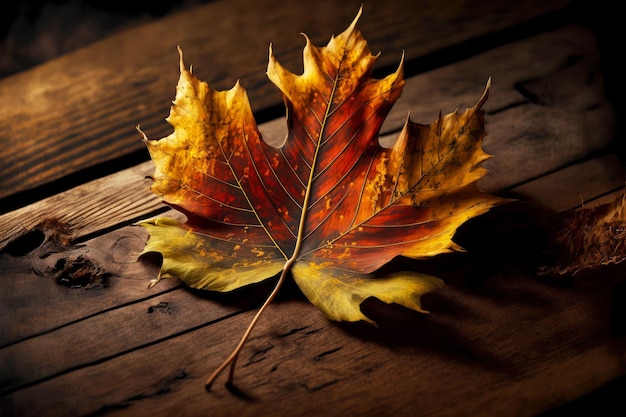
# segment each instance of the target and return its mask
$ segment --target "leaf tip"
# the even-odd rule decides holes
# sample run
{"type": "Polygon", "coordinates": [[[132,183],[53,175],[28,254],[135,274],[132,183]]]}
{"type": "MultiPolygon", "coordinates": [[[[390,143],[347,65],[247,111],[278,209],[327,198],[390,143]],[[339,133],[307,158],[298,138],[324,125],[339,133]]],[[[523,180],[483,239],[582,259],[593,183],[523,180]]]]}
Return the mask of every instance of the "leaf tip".
{"type": "Polygon", "coordinates": [[[403,80],[404,74],[405,53],[403,49],[400,61],[397,69],[394,75],[398,79],[403,80]]]}
{"type": "MultiPolygon", "coordinates": [[[[363,10],[363,4],[362,2],[357,13],[355,17],[349,26],[344,32],[344,34],[350,34],[356,31],[356,27],[359,20],[362,14],[363,10]]],[[[331,35],[331,41],[335,38],[334,34],[332,37],[331,35]]]]}
{"type": "Polygon", "coordinates": [[[369,324],[378,329],[379,327],[378,323],[365,316],[364,321],[369,324]]]}
{"type": "Polygon", "coordinates": [[[271,73],[275,72],[275,68],[277,64],[277,61],[274,55],[273,50],[273,45],[271,42],[269,45],[269,51],[268,64],[266,70],[266,74],[270,79],[272,78],[271,73]]]}
{"type": "Polygon", "coordinates": [[[136,127],[136,129],[142,136],[142,140],[144,143],[148,143],[149,141],[149,140],[146,135],[141,129],[139,123],[136,127]]]}
{"type": "Polygon", "coordinates": [[[491,77],[489,77],[485,86],[485,88],[482,95],[478,101],[475,108],[479,109],[484,105],[487,100],[489,95],[489,91],[491,87],[491,77]]]}
{"type": "Polygon", "coordinates": [[[362,14],[363,10],[363,3],[361,3],[361,4],[358,11],[356,16],[353,20],[349,28],[349,29],[354,30],[355,27],[362,14]]]}
{"type": "Polygon", "coordinates": [[[182,49],[180,45],[179,46],[178,44],[177,49],[179,56],[179,63],[180,71],[183,72],[184,72],[185,68],[184,66],[183,53],[182,49]]]}

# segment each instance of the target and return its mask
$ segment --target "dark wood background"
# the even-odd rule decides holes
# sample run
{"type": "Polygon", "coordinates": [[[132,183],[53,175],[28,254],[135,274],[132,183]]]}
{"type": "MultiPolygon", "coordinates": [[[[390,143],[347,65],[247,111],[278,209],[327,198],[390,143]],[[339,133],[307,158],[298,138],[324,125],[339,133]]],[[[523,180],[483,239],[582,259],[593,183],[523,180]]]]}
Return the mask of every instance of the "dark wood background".
{"type": "Polygon", "coordinates": [[[262,318],[243,354],[237,372],[238,394],[217,383],[212,394],[203,391],[203,381],[231,351],[272,283],[222,296],[193,291],[172,279],[147,290],[158,269],[158,260],[136,260],[148,235],[133,222],[154,216],[175,216],[149,190],[152,165],[135,127],[139,124],[151,139],[164,136],[171,130],[165,121],[178,77],[176,45],[181,45],[194,73],[217,89],[229,89],[238,78],[248,91],[261,131],[270,140],[284,136],[283,108],[279,94],[264,76],[270,41],[279,60],[295,73],[301,70],[302,31],[320,46],[348,26],[362,2],[224,1],[157,2],[149,9],[114,8],[104,2],[15,2],[4,16],[0,95],[0,415],[299,415],[566,416],[576,411],[596,415],[624,415],[626,408],[621,396],[626,390],[626,288],[623,265],[614,265],[563,279],[536,276],[536,268],[547,229],[557,214],[573,208],[605,203],[622,191],[624,185],[623,94],[620,13],[609,1],[366,1],[359,25],[373,52],[381,51],[375,75],[388,74],[405,52],[407,86],[380,133],[384,140],[393,140],[409,110],[413,120],[429,124],[437,115],[475,104],[489,76],[494,82],[487,105],[485,150],[495,156],[484,164],[491,173],[478,183],[488,192],[519,199],[466,224],[455,237],[469,252],[421,262],[398,260],[390,266],[426,270],[446,280],[446,287],[424,298],[428,317],[371,301],[362,306],[379,320],[380,327],[328,322],[291,284],[262,318]]]}

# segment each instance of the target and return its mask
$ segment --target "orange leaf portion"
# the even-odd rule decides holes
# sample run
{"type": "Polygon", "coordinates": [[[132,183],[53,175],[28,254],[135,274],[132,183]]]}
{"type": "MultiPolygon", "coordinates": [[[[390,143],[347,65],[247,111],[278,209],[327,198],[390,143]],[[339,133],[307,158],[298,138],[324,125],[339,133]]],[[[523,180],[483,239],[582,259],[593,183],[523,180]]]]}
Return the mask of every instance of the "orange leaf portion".
{"type": "Polygon", "coordinates": [[[163,219],[142,222],[151,235],[145,250],[163,253],[162,276],[177,276],[192,287],[226,291],[271,277],[288,268],[306,296],[332,320],[369,320],[359,311],[360,302],[371,296],[421,311],[419,296],[442,284],[438,279],[411,272],[379,277],[371,274],[398,255],[421,259],[461,248],[451,240],[460,224],[505,201],[479,191],[475,182],[486,173],[480,164],[490,156],[480,149],[484,133],[482,106],[487,98],[489,85],[475,106],[463,112],[443,116],[431,125],[421,125],[408,120],[392,148],[382,148],[377,137],[385,117],[401,93],[404,82],[401,62],[396,72],[382,79],[371,78],[376,59],[356,27],[360,12],[347,30],[330,40],[326,47],[315,47],[307,37],[303,54],[304,70],[299,76],[288,71],[275,59],[271,47],[267,75],[282,93],[287,110],[288,136],[280,147],[269,146],[260,136],[244,89],[237,83],[230,91],[216,92],[185,69],[181,51],[179,84],[168,121],[175,131],[161,140],[145,140],[156,167],[152,190],[189,218],[185,224],[163,219]]]}

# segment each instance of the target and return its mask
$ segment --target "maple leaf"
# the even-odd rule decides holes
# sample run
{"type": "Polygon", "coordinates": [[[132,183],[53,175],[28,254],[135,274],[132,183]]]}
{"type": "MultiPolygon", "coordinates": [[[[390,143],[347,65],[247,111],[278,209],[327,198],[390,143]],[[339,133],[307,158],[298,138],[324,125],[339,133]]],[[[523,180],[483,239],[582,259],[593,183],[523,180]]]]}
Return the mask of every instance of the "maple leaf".
{"type": "Polygon", "coordinates": [[[548,241],[543,256],[550,261],[538,267],[538,275],[571,276],[583,270],[590,270],[613,264],[617,264],[626,260],[626,187],[619,195],[609,202],[593,207],[583,207],[571,209],[558,214],[554,219],[549,232],[548,241]]]}
{"type": "Polygon", "coordinates": [[[307,36],[303,53],[304,69],[300,76],[288,71],[274,57],[271,45],[267,75],[282,93],[287,112],[288,135],[280,147],[270,146],[260,135],[244,88],[238,82],[229,91],[215,91],[185,68],[180,48],[180,77],[168,120],[175,132],[159,140],[144,139],[155,165],[152,189],[165,203],[188,216],[184,224],[166,218],[140,222],[151,234],[143,253],[159,252],[164,256],[160,274],[151,285],[163,277],[178,277],[191,287],[217,291],[229,291],[279,275],[278,283],[255,317],[239,346],[207,382],[207,388],[229,362],[232,370],[238,354],[250,330],[289,274],[307,298],[331,320],[374,322],[360,311],[360,304],[370,296],[424,313],[419,297],[443,284],[441,279],[411,271],[378,275],[375,271],[395,257],[425,258],[446,252],[462,250],[452,239],[458,226],[505,200],[481,192],[475,184],[487,171],[480,164],[491,156],[481,150],[484,128],[482,105],[487,99],[490,82],[474,107],[440,117],[430,126],[407,121],[392,148],[383,148],[378,139],[380,127],[403,88],[403,59],[395,72],[382,79],[371,78],[376,59],[356,26],[361,9],[349,27],[323,47],[313,46],[307,36]]]}

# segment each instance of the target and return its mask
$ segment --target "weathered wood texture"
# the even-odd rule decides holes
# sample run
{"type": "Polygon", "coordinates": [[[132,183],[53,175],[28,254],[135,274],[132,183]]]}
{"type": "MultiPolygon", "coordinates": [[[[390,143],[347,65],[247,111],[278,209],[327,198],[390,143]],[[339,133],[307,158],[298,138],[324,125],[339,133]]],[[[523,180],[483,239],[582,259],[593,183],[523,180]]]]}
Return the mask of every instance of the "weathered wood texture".
{"type": "MultiPolygon", "coordinates": [[[[485,149],[496,157],[485,164],[492,174],[480,181],[481,187],[490,192],[502,191],[509,186],[529,180],[608,146],[613,138],[614,113],[604,94],[598,53],[593,34],[584,27],[573,25],[499,47],[464,61],[409,78],[403,95],[393,108],[382,130],[384,142],[392,141],[404,122],[409,113],[415,122],[431,123],[440,112],[447,113],[473,105],[479,97],[488,77],[493,79],[490,97],[485,107],[487,113],[485,149]],[[526,98],[521,91],[538,98],[532,101],[526,98]],[[541,62],[541,65],[527,65],[528,62],[541,62]],[[577,86],[574,92],[566,86],[577,86]]],[[[148,162],[74,189],[65,195],[56,195],[32,205],[0,216],[0,249],[17,236],[37,225],[50,215],[49,208],[56,207],[54,216],[71,227],[70,234],[90,233],[135,219],[159,208],[161,203],[149,190],[150,181],[143,178],[152,172],[152,163],[148,162]]],[[[283,119],[261,124],[260,129],[268,141],[278,142],[284,138],[286,126],[283,119]]]]}
{"type": "MultiPolygon", "coordinates": [[[[537,249],[543,242],[542,232],[554,213],[615,195],[624,185],[623,160],[613,151],[616,116],[606,97],[595,34],[580,24],[561,25],[502,45],[487,38],[524,21],[564,9],[568,3],[523,1],[502,9],[494,2],[460,2],[457,9],[418,8],[412,3],[366,4],[361,27],[373,50],[382,50],[381,64],[394,66],[403,47],[409,58],[430,57],[480,35],[488,46],[482,53],[442,65],[442,60],[409,78],[403,94],[383,128],[385,142],[392,141],[409,111],[413,120],[429,124],[441,110],[444,114],[474,104],[489,76],[494,81],[486,107],[486,150],[495,156],[485,163],[491,173],[479,183],[487,191],[517,198],[518,202],[499,207],[464,226],[457,237],[470,251],[421,262],[398,260],[391,266],[424,270],[442,277],[448,285],[423,299],[430,316],[367,300],[364,306],[381,326],[330,323],[290,284],[265,314],[242,353],[237,369],[238,394],[217,383],[211,393],[204,391],[204,380],[232,350],[271,286],[271,282],[228,295],[191,291],[176,280],[164,280],[149,291],[146,284],[157,275],[158,259],[137,260],[147,238],[145,230],[131,223],[147,216],[173,216],[149,190],[150,161],[96,179],[0,216],[0,412],[1,416],[172,415],[258,416],[263,415],[533,416],[580,397],[626,373],[626,340],[624,268],[621,264],[561,281],[536,277],[537,249]],[[71,265],[81,266],[91,282],[82,281],[71,265]]],[[[324,1],[314,13],[301,3],[217,2],[124,33],[0,82],[0,91],[20,99],[0,112],[0,138],[15,146],[14,157],[2,150],[4,196],[23,191],[98,162],[113,160],[141,146],[133,127],[139,122],[152,138],[169,130],[163,121],[176,84],[176,43],[184,46],[187,64],[215,86],[228,89],[239,73],[259,110],[277,105],[279,98],[263,79],[268,42],[272,41],[278,57],[297,69],[303,41],[292,34],[306,31],[319,45],[346,26],[359,4],[349,1],[330,14],[324,1]],[[34,130],[51,149],[47,157],[38,154],[34,130]],[[46,87],[42,82],[50,72],[59,77],[59,85],[46,87]],[[25,177],[13,180],[27,165],[32,168],[25,177]],[[198,32],[196,27],[213,27],[215,32],[198,32]],[[70,150],[78,142],[86,148],[70,150]],[[240,43],[242,56],[233,52],[240,43]]],[[[285,126],[280,118],[260,126],[266,138],[283,138],[285,126]]]]}
{"type": "MultiPolygon", "coordinates": [[[[0,198],[45,184],[74,172],[144,149],[135,128],[139,123],[150,136],[165,134],[169,129],[163,120],[167,114],[178,73],[176,46],[180,45],[197,73],[218,89],[229,89],[238,78],[248,91],[253,109],[260,110],[281,104],[281,97],[265,75],[269,44],[273,43],[275,55],[288,67],[295,71],[301,68],[302,32],[307,34],[316,45],[326,43],[331,35],[341,32],[355,16],[362,2],[355,0],[343,2],[319,1],[309,10],[300,1],[266,0],[259,2],[238,0],[214,2],[117,35],[22,73],[0,80],[0,161],[0,198]]],[[[437,2],[425,5],[412,1],[372,1],[365,4],[361,27],[374,52],[382,51],[379,66],[397,66],[403,51],[408,61],[441,49],[519,24],[564,8],[569,2],[530,0],[512,3],[506,7],[495,7],[498,2],[476,0],[439,6],[437,2]]],[[[481,74],[479,82],[484,84],[485,76],[481,74]]]]}
{"type": "MultiPolygon", "coordinates": [[[[57,299],[61,304],[14,310],[13,328],[25,332],[0,351],[3,374],[3,406],[17,415],[88,415],[102,412],[127,414],[230,415],[281,414],[289,410],[289,414],[411,415],[418,406],[424,415],[483,415],[506,414],[531,415],[578,396],[625,372],[623,343],[614,337],[617,307],[626,300],[615,297],[612,274],[583,275],[567,286],[460,257],[451,257],[437,267],[449,285],[425,299],[425,306],[433,312],[427,317],[374,304],[367,306],[381,324],[381,328],[330,323],[295,292],[289,292],[270,309],[243,353],[238,371],[241,388],[255,399],[251,402],[231,395],[219,387],[210,395],[203,391],[202,381],[233,346],[251,316],[247,302],[201,295],[180,287],[141,298],[151,273],[134,260],[145,239],[140,228],[129,226],[84,243],[83,247],[52,255],[45,262],[53,267],[61,257],[77,257],[80,252],[98,261],[100,254],[117,253],[117,263],[125,266],[123,276],[112,276],[108,283],[87,290],[56,286],[49,275],[11,273],[4,279],[14,283],[5,287],[15,294],[31,288],[33,300],[57,299]],[[135,301],[106,306],[121,294],[134,294],[135,301]],[[54,325],[47,332],[37,328],[37,316],[54,325]],[[80,305],[100,308],[99,313],[80,305]],[[505,395],[513,401],[497,401],[505,395]],[[455,274],[465,268],[472,273],[455,274]]],[[[582,168],[573,177],[577,184],[586,182],[587,170],[582,168]]],[[[571,188],[562,194],[575,194],[578,190],[571,188]]],[[[548,199],[550,194],[532,197],[548,199]]],[[[253,296],[241,297],[249,303],[253,296]]]]}

